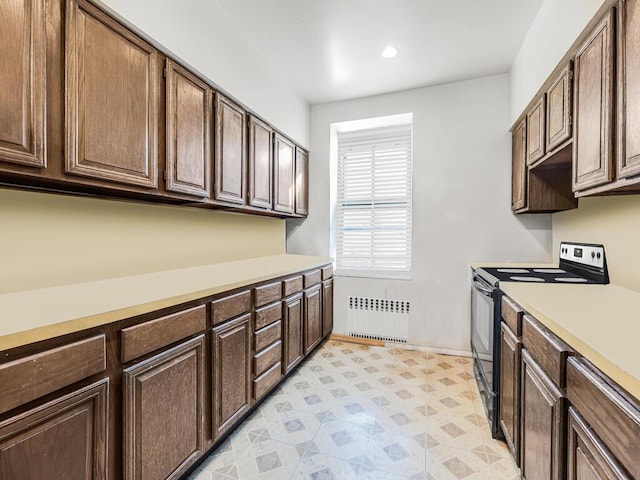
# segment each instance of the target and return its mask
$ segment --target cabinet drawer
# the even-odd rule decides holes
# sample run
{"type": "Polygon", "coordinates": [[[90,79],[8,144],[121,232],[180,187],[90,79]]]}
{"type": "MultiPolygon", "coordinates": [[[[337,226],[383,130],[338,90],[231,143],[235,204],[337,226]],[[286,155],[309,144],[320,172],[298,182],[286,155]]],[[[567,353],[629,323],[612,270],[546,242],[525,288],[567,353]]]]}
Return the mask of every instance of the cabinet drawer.
{"type": "Polygon", "coordinates": [[[257,400],[269,391],[272,387],[276,385],[282,376],[281,371],[281,364],[282,363],[278,362],[258,378],[254,379],[254,398],[257,400]]]}
{"type": "Polygon", "coordinates": [[[304,278],[304,288],[308,288],[309,287],[317,284],[321,282],[321,270],[318,269],[304,274],[303,276],[304,278]]]}
{"type": "Polygon", "coordinates": [[[244,291],[234,295],[221,298],[212,302],[212,319],[213,325],[216,325],[230,319],[250,311],[251,307],[251,291],[244,291]]]}
{"type": "Polygon", "coordinates": [[[282,350],[282,343],[283,342],[279,341],[274,344],[261,352],[255,355],[254,360],[254,370],[256,375],[258,375],[276,363],[281,362],[282,350]]]}
{"type": "Polygon", "coordinates": [[[0,414],[100,372],[106,370],[106,348],[105,335],[99,335],[94,337],[16,360],[0,366],[0,414]]]}
{"type": "Polygon", "coordinates": [[[321,269],[322,275],[322,280],[326,280],[332,277],[333,275],[333,266],[331,265],[329,266],[324,267],[321,269]]]}
{"type": "Polygon", "coordinates": [[[281,299],[282,293],[282,287],[281,282],[274,283],[254,288],[255,307],[258,307],[281,299]]]}
{"type": "Polygon", "coordinates": [[[255,317],[255,329],[258,330],[282,318],[282,306],[280,302],[276,303],[256,310],[255,317]]]}
{"type": "Polygon", "coordinates": [[[206,330],[206,305],[201,305],[188,310],[182,311],[131,327],[123,329],[121,333],[122,347],[122,359],[124,363],[185,338],[206,330]]]}
{"type": "Polygon", "coordinates": [[[522,337],[522,324],[523,310],[508,297],[504,296],[502,299],[501,310],[502,318],[514,334],[518,337],[522,337]]]}
{"type": "Polygon", "coordinates": [[[609,384],[602,375],[576,358],[569,358],[567,368],[567,396],[570,402],[604,443],[614,456],[618,459],[633,478],[640,478],[640,461],[638,460],[637,449],[640,444],[640,405],[628,398],[609,384]]]}
{"type": "Polygon", "coordinates": [[[282,322],[278,321],[256,332],[255,333],[255,351],[259,352],[266,347],[277,341],[281,339],[281,332],[282,322]]]}
{"type": "Polygon", "coordinates": [[[536,361],[557,386],[564,388],[566,381],[566,359],[571,351],[569,346],[566,344],[532,317],[528,315],[524,315],[523,320],[522,337],[524,346],[536,361]]]}
{"type": "Polygon", "coordinates": [[[294,277],[283,280],[283,284],[284,296],[286,297],[293,294],[300,292],[303,288],[303,279],[301,275],[294,277]]]}

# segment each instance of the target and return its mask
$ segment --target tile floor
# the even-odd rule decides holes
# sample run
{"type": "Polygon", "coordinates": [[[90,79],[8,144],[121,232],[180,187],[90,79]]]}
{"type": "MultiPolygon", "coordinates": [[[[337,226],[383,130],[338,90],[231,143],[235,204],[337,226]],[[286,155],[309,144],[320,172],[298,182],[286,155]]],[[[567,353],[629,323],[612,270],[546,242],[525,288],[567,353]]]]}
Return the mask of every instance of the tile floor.
{"type": "Polygon", "coordinates": [[[388,480],[405,479],[436,480],[509,480],[520,478],[505,445],[492,439],[473,377],[471,359],[407,350],[365,346],[329,341],[320,348],[249,417],[192,475],[189,480],[249,479],[292,480],[350,480],[355,479],[388,480]]]}

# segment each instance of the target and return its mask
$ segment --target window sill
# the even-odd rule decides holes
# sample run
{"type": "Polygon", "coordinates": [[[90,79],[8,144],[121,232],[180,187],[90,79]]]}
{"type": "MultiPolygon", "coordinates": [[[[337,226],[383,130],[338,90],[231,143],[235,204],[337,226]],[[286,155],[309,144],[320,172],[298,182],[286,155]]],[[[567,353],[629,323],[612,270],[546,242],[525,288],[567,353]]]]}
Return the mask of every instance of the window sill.
{"type": "Polygon", "coordinates": [[[382,279],[397,280],[408,281],[412,280],[411,272],[394,272],[372,271],[353,270],[337,269],[334,272],[334,276],[339,277],[365,278],[382,279]]]}

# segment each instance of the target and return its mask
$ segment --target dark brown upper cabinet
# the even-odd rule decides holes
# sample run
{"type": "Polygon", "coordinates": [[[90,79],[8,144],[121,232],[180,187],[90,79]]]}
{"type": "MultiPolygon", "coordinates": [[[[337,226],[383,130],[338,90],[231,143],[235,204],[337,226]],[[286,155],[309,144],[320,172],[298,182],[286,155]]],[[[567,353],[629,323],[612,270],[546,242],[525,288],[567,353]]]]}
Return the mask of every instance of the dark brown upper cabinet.
{"type": "Polygon", "coordinates": [[[2,52],[2,66],[0,70],[0,161],[29,166],[46,167],[45,142],[45,101],[46,97],[45,64],[45,0],[15,0],[3,1],[0,10],[3,25],[0,29],[0,44],[2,52]]]}
{"type": "Polygon", "coordinates": [[[640,104],[638,100],[640,96],[640,6],[637,1],[621,0],[618,5],[618,80],[617,84],[618,92],[617,161],[617,178],[626,178],[640,174],[640,104]]]}
{"type": "Polygon", "coordinates": [[[295,182],[295,190],[296,194],[295,205],[295,213],[297,214],[306,216],[308,213],[308,190],[309,168],[309,156],[307,152],[296,146],[295,182]]]}
{"type": "Polygon", "coordinates": [[[220,94],[216,94],[216,127],[215,150],[214,183],[214,200],[236,204],[245,204],[246,176],[246,113],[243,109],[220,94]]]}
{"type": "Polygon", "coordinates": [[[512,140],[512,210],[515,211],[525,207],[526,205],[526,186],[527,182],[526,155],[526,117],[513,129],[512,140]]]}
{"type": "Polygon", "coordinates": [[[575,123],[573,155],[573,190],[578,191],[608,183],[613,179],[613,100],[615,10],[611,9],[598,24],[577,51],[575,59],[575,88],[574,109],[575,123]]]}
{"type": "Polygon", "coordinates": [[[248,202],[250,206],[269,209],[272,208],[273,196],[273,129],[268,125],[252,115],[249,118],[249,163],[248,202]]]}
{"type": "Polygon", "coordinates": [[[527,165],[531,165],[544,156],[545,152],[545,95],[542,96],[527,115],[527,165]]]}
{"type": "Polygon", "coordinates": [[[211,138],[213,103],[213,91],[202,81],[168,58],[166,64],[166,186],[167,190],[202,197],[210,197],[210,175],[212,163],[211,158],[211,138]]]}
{"type": "Polygon", "coordinates": [[[552,83],[547,91],[546,98],[546,132],[545,136],[546,144],[546,151],[550,152],[572,137],[572,95],[573,63],[569,62],[552,83]]]}
{"type": "Polygon", "coordinates": [[[157,188],[158,140],[158,95],[162,64],[158,53],[155,49],[91,4],[84,0],[67,0],[66,21],[66,139],[65,152],[67,173],[103,180],[149,188],[157,188]]]}
{"type": "Polygon", "coordinates": [[[274,210],[278,212],[293,214],[295,213],[295,148],[294,144],[276,132],[274,144],[274,184],[275,188],[274,201],[274,210]]]}

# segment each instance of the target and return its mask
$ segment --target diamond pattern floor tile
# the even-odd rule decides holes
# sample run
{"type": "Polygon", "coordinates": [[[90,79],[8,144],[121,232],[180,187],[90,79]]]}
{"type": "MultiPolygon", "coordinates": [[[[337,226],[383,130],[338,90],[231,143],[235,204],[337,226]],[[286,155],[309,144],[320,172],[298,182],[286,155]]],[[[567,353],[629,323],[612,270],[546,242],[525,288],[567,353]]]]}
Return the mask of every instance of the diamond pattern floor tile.
{"type": "Polygon", "coordinates": [[[383,348],[329,341],[324,344],[292,375],[221,445],[194,471],[188,480],[370,480],[515,480],[519,474],[505,445],[492,439],[475,383],[471,359],[396,348],[383,348]]]}

